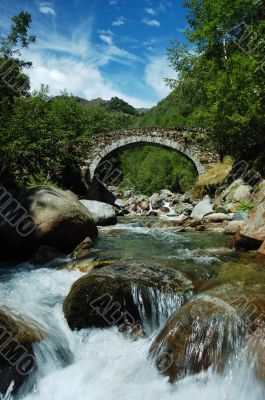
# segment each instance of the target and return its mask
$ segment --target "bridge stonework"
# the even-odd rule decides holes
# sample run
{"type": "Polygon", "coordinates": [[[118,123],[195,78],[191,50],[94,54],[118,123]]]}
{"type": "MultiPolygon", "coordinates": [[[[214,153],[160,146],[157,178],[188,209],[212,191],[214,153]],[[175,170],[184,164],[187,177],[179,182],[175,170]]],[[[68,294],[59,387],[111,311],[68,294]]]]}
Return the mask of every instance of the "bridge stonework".
{"type": "Polygon", "coordinates": [[[199,175],[203,174],[207,169],[215,164],[219,161],[219,155],[207,146],[207,142],[203,141],[202,142],[196,141],[196,131],[180,130],[169,128],[141,128],[137,129],[124,129],[94,136],[92,139],[90,150],[86,156],[86,165],[83,169],[83,173],[91,183],[95,175],[96,170],[105,157],[118,150],[128,148],[139,144],[150,144],[170,149],[184,155],[186,158],[191,160],[195,166],[199,175]]]}

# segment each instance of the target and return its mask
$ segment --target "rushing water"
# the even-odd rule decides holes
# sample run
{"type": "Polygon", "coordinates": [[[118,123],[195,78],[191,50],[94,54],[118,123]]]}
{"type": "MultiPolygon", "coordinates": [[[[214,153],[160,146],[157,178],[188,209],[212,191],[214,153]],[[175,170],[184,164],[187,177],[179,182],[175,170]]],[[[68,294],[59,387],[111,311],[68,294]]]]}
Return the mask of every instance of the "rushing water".
{"type": "MultiPolygon", "coordinates": [[[[255,380],[251,365],[247,362],[244,348],[240,349],[231,360],[224,374],[216,374],[211,369],[196,376],[189,376],[173,385],[169,384],[166,378],[160,375],[153,363],[147,356],[150,340],[145,338],[133,340],[124,336],[115,328],[102,330],[96,329],[73,332],[69,329],[62,312],[62,304],[73,282],[84,274],[78,271],[59,270],[49,267],[35,268],[27,263],[16,267],[1,266],[0,275],[0,303],[9,307],[20,314],[37,322],[48,334],[48,339],[34,346],[38,368],[34,376],[27,382],[18,395],[18,399],[31,400],[141,400],[162,400],[264,400],[264,388],[255,380]]],[[[196,275],[202,282],[214,274],[221,263],[230,261],[239,262],[241,256],[224,247],[227,239],[220,235],[179,233],[168,227],[145,220],[128,220],[122,219],[116,227],[103,229],[98,243],[92,254],[93,257],[122,260],[130,260],[154,263],[196,275]]],[[[157,301],[160,308],[161,319],[157,324],[163,324],[166,315],[173,311],[175,299],[171,297],[167,299],[161,295],[157,301]]],[[[8,392],[3,400],[12,400],[12,395],[8,392]]]]}

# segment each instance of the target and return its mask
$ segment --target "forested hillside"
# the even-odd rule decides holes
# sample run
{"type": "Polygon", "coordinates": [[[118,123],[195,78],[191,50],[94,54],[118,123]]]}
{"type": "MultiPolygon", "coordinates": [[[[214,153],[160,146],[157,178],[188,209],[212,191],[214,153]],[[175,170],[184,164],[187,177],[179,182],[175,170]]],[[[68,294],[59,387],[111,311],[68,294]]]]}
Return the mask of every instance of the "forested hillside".
{"type": "Polygon", "coordinates": [[[189,118],[193,110],[192,105],[186,102],[185,98],[182,97],[177,89],[175,89],[164,99],[155,106],[142,115],[141,117],[136,119],[134,126],[137,127],[182,127],[191,126],[192,122],[189,118]]]}

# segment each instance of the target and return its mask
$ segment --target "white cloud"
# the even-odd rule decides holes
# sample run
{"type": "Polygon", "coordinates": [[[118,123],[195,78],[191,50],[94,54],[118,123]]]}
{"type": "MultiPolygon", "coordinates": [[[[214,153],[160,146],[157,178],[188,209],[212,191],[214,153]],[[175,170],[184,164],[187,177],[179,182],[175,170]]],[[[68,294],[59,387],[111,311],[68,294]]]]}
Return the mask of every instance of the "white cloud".
{"type": "Polygon", "coordinates": [[[113,24],[111,25],[116,26],[120,26],[125,24],[125,19],[122,15],[121,17],[119,17],[111,23],[113,24]]]}
{"type": "Polygon", "coordinates": [[[162,57],[151,57],[149,62],[146,67],[145,72],[145,80],[146,84],[153,88],[153,89],[160,98],[162,98],[168,95],[170,91],[166,85],[164,79],[167,78],[177,79],[177,73],[173,69],[169,67],[167,58],[164,56],[162,57]]]}
{"type": "Polygon", "coordinates": [[[143,23],[147,25],[156,27],[160,27],[160,21],[153,19],[148,19],[146,18],[142,20],[143,23]]]}
{"type": "Polygon", "coordinates": [[[148,108],[152,106],[150,102],[126,95],[118,89],[108,80],[103,77],[99,69],[96,65],[82,61],[77,61],[70,57],[47,57],[43,54],[36,52],[31,52],[27,51],[26,58],[33,60],[33,68],[28,71],[30,77],[32,90],[38,90],[42,83],[49,85],[51,95],[58,95],[62,90],[67,89],[68,92],[86,99],[93,99],[99,97],[106,99],[116,96],[122,98],[127,102],[136,107],[144,107],[148,108]]]}
{"type": "Polygon", "coordinates": [[[102,41],[107,44],[111,45],[113,44],[112,37],[109,35],[102,33],[103,34],[99,34],[101,35],[99,36],[102,41]]]}
{"type": "Polygon", "coordinates": [[[40,6],[39,9],[40,12],[47,15],[49,14],[53,16],[56,16],[56,13],[53,7],[52,6],[43,4],[43,5],[40,6]]]}
{"type": "Polygon", "coordinates": [[[152,8],[145,8],[145,10],[149,15],[153,15],[153,17],[156,13],[156,11],[152,8]]]}
{"type": "Polygon", "coordinates": [[[115,5],[119,2],[116,0],[110,0],[109,4],[111,5],[115,5]]]}
{"type": "Polygon", "coordinates": [[[113,33],[109,30],[99,30],[98,32],[100,39],[104,42],[101,44],[93,44],[90,38],[89,25],[88,23],[85,27],[87,29],[88,37],[85,36],[83,30],[73,31],[72,35],[68,37],[65,35],[49,34],[49,40],[39,38],[34,48],[36,51],[52,51],[62,55],[71,56],[75,58],[80,58],[99,66],[105,65],[112,61],[122,64],[128,64],[132,62],[140,62],[141,58],[115,45],[113,38],[113,33]]]}

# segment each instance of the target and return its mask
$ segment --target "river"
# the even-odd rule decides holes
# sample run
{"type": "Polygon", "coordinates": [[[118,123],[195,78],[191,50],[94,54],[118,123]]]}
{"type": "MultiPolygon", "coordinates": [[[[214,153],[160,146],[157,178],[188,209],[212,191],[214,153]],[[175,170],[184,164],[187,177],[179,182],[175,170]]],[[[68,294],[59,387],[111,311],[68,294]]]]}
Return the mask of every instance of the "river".
{"type": "MultiPolygon", "coordinates": [[[[44,266],[37,268],[29,264],[23,264],[15,267],[1,266],[0,273],[0,285],[1,303],[24,316],[35,320],[48,334],[48,338],[34,347],[38,367],[35,373],[18,394],[18,400],[123,400],[200,400],[264,400],[264,388],[254,377],[253,371],[246,361],[243,347],[235,354],[224,374],[217,374],[210,369],[196,376],[189,376],[174,384],[169,384],[166,377],[159,374],[154,364],[147,355],[151,340],[144,338],[132,340],[119,333],[117,328],[84,330],[79,332],[72,332],[69,328],[62,312],[62,304],[73,282],[84,274],[78,271],[71,271],[44,266]]],[[[218,234],[196,233],[180,233],[155,219],[131,219],[121,218],[117,226],[101,229],[99,240],[90,257],[106,259],[127,260],[152,263],[171,268],[176,268],[196,275],[203,282],[213,275],[223,263],[239,263],[247,258],[254,263],[254,256],[235,252],[225,247],[228,238],[218,234]]],[[[8,392],[1,400],[13,400],[12,394],[8,392]]]]}

